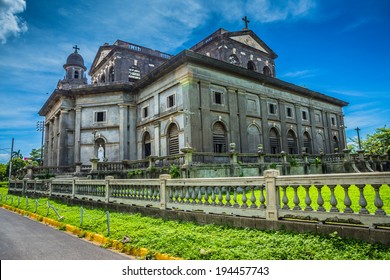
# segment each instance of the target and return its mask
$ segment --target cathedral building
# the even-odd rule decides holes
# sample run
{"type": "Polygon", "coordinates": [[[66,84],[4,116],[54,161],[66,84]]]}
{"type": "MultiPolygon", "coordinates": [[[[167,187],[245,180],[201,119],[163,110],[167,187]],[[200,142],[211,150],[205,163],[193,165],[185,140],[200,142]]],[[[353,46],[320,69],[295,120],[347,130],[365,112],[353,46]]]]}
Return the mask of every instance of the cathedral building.
{"type": "Polygon", "coordinates": [[[269,47],[251,30],[245,27],[242,31],[230,32],[221,28],[188,50],[184,50],[175,56],[130,43],[118,40],[111,45],[107,43],[100,47],[89,71],[91,83],[87,83],[84,61],[77,48],[67,59],[64,69],[66,74],[38,113],[45,118],[45,166],[67,166],[80,162],[87,165],[91,158],[101,157],[110,162],[141,159],[151,156],[163,156],[181,153],[182,148],[190,146],[196,151],[221,153],[228,152],[229,143],[236,143],[236,151],[243,153],[257,153],[260,144],[265,153],[274,154],[284,151],[289,154],[312,153],[335,153],[345,148],[345,134],[342,108],[349,103],[278,79],[275,65],[276,53],[269,47]]]}

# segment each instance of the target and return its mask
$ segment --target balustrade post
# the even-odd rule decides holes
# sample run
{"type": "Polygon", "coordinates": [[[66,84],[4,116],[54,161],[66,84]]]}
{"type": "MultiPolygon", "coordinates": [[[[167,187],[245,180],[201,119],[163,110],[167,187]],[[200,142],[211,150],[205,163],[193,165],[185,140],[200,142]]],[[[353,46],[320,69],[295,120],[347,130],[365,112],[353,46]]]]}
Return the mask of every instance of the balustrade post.
{"type": "Polygon", "coordinates": [[[193,152],[193,148],[189,147],[186,147],[181,149],[181,150],[184,154],[184,163],[181,167],[181,168],[184,172],[183,173],[185,178],[188,178],[189,176],[189,171],[190,167],[192,164],[193,152]]]}
{"type": "Polygon", "coordinates": [[[53,196],[52,195],[52,180],[54,179],[48,179],[47,181],[49,192],[49,197],[53,196]]]}
{"type": "Polygon", "coordinates": [[[106,176],[105,179],[105,199],[106,203],[109,203],[110,191],[110,181],[115,178],[112,176],[106,176]]]}
{"type": "Polygon", "coordinates": [[[73,200],[75,197],[76,182],[78,179],[78,177],[73,177],[72,184],[72,192],[71,196],[73,200]]]}
{"type": "Polygon", "coordinates": [[[276,179],[280,174],[279,170],[275,170],[271,169],[272,170],[266,170],[264,173],[266,188],[266,219],[269,220],[278,220],[278,210],[280,206],[279,203],[279,194],[278,189],[276,185],[276,179]]]}
{"type": "Polygon", "coordinates": [[[33,179],[33,166],[31,165],[29,165],[26,167],[27,171],[26,176],[25,174],[24,178],[33,179]]]}
{"type": "Polygon", "coordinates": [[[75,174],[80,174],[81,172],[82,162],[76,162],[75,165],[75,174]]]}
{"type": "Polygon", "coordinates": [[[22,195],[24,195],[26,193],[27,185],[28,178],[24,178],[23,180],[22,191],[22,195]]]}
{"type": "Polygon", "coordinates": [[[172,178],[171,177],[169,174],[164,174],[159,176],[160,184],[160,210],[161,208],[163,210],[167,208],[167,204],[169,195],[167,191],[166,185],[166,181],[172,178]]]}
{"type": "Polygon", "coordinates": [[[90,161],[92,165],[91,166],[91,172],[93,171],[97,171],[97,167],[99,160],[98,158],[91,158],[90,161]]]}

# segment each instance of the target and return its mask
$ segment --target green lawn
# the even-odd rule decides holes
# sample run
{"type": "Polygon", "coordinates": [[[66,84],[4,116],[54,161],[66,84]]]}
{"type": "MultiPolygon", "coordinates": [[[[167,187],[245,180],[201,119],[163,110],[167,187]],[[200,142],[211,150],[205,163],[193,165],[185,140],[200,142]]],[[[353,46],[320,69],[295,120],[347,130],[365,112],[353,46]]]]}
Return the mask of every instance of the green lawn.
{"type": "MultiPolygon", "coordinates": [[[[327,237],[309,234],[299,234],[280,232],[261,231],[253,229],[241,229],[210,225],[202,226],[186,222],[170,221],[133,214],[110,212],[110,225],[111,231],[110,238],[120,240],[126,235],[131,238],[131,242],[126,245],[136,248],[147,248],[152,252],[165,253],[174,256],[189,259],[290,259],[304,260],[309,259],[323,260],[340,259],[390,259],[390,247],[385,247],[381,245],[342,239],[335,234],[327,237]]],[[[101,209],[85,209],[82,228],[86,231],[107,235],[107,225],[105,217],[105,211],[101,209]]],[[[48,201],[55,207],[60,215],[64,217],[63,223],[80,226],[80,207],[67,205],[53,200],[48,201]]],[[[10,196],[4,201],[8,190],[4,187],[0,187],[0,193],[2,197],[2,203],[14,206],[18,204],[18,196],[10,196]]],[[[47,199],[39,198],[37,213],[43,216],[47,214],[47,199]]],[[[35,212],[35,199],[29,198],[27,210],[31,212],[35,212]]],[[[19,205],[20,209],[26,209],[26,199],[22,197],[19,205]]],[[[48,217],[58,219],[57,214],[50,208],[48,217]]]]}

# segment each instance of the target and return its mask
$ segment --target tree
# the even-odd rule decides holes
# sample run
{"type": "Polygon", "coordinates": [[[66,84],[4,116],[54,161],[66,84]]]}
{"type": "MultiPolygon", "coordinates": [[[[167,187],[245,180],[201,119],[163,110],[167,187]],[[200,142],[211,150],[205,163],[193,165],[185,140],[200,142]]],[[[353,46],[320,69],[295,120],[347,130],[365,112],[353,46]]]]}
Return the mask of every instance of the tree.
{"type": "Polygon", "coordinates": [[[30,151],[29,159],[33,162],[37,162],[38,164],[39,165],[41,161],[41,150],[39,149],[32,149],[31,153],[30,151]]]}
{"type": "Polygon", "coordinates": [[[378,128],[374,134],[370,135],[368,134],[365,140],[362,141],[362,149],[371,154],[377,154],[381,155],[386,154],[386,153],[390,155],[390,128],[386,128],[386,126],[382,127],[384,128],[378,128]]]}
{"type": "Polygon", "coordinates": [[[7,166],[4,164],[0,163],[0,181],[4,181],[7,176],[6,169],[7,171],[7,166]]]}
{"type": "Polygon", "coordinates": [[[22,155],[20,150],[16,151],[13,151],[12,156],[13,160],[15,158],[18,158],[23,159],[23,155],[22,155]]]}
{"type": "MultiPolygon", "coordinates": [[[[14,176],[15,176],[17,171],[20,169],[24,168],[26,165],[26,161],[25,161],[21,158],[16,157],[18,158],[12,158],[12,170],[11,175],[14,176]]],[[[9,165],[10,165],[8,161],[6,173],[8,176],[9,172],[9,165]]]]}

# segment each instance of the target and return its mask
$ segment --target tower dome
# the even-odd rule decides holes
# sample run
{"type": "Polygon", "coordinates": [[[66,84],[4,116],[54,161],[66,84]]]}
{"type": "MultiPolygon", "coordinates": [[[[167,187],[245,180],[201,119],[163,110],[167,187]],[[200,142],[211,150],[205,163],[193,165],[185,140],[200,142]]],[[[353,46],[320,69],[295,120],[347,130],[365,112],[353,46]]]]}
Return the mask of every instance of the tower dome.
{"type": "Polygon", "coordinates": [[[78,49],[77,45],[73,47],[75,49],[74,53],[70,54],[67,59],[65,66],[64,64],[64,69],[68,68],[70,66],[76,66],[80,67],[84,69],[85,72],[86,68],[84,64],[84,60],[82,56],[78,53],[78,49]]]}

